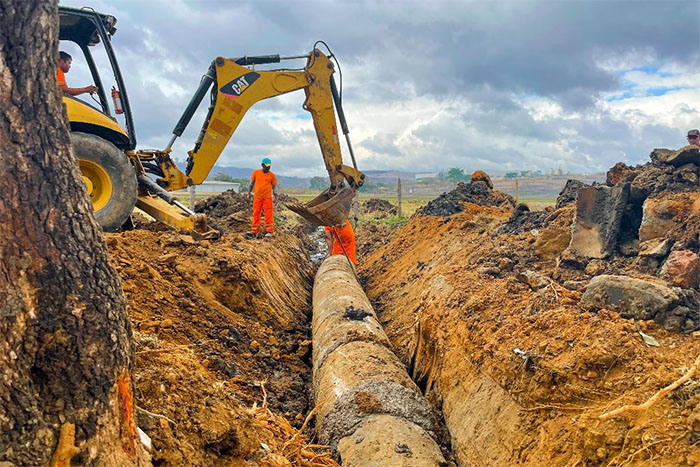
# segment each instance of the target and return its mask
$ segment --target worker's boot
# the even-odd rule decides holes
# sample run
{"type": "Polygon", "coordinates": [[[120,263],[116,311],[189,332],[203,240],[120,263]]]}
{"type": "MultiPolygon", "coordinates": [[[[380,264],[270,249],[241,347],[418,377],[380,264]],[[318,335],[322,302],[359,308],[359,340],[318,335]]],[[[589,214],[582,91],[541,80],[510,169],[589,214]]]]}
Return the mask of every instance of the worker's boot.
{"type": "Polygon", "coordinates": [[[247,240],[251,240],[256,238],[257,234],[251,231],[252,232],[246,232],[248,233],[244,234],[244,238],[247,240]]]}
{"type": "Polygon", "coordinates": [[[267,232],[264,236],[266,238],[273,237],[274,235],[275,234],[271,232],[267,232]]]}

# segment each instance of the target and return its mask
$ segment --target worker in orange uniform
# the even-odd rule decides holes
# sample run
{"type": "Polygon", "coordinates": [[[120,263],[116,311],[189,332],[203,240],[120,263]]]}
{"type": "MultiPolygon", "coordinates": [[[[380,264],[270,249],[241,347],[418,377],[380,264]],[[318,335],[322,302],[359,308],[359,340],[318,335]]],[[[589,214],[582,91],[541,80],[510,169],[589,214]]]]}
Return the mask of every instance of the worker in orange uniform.
{"type": "Polygon", "coordinates": [[[72,61],[72,56],[65,52],[61,51],[59,53],[59,58],[57,66],[57,84],[64,94],[75,96],[85,93],[89,93],[92,94],[97,91],[97,87],[93,85],[79,88],[71,88],[67,86],[67,82],[65,77],[65,73],[68,73],[71,67],[72,61]]]}
{"type": "Polygon", "coordinates": [[[338,227],[325,226],[324,229],[327,237],[328,249],[330,255],[342,255],[347,254],[347,257],[351,260],[354,265],[357,265],[355,236],[354,231],[349,221],[346,221],[342,226],[338,227]],[[341,242],[337,242],[339,238],[341,242]]]}
{"type": "Polygon", "coordinates": [[[253,199],[253,213],[252,217],[251,232],[247,235],[251,238],[258,235],[260,231],[261,211],[264,211],[264,220],[266,233],[264,237],[270,237],[274,235],[274,205],[277,201],[277,182],[276,177],[271,170],[271,160],[267,157],[262,159],[261,164],[262,168],[254,171],[251,176],[251,181],[248,192],[249,199],[254,192],[253,199]]]}

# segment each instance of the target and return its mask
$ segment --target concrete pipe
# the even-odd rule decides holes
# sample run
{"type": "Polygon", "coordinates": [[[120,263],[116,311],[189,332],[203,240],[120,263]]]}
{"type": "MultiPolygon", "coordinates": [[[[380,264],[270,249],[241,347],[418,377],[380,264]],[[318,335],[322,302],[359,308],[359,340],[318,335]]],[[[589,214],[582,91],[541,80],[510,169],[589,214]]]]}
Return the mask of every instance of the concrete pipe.
{"type": "Polygon", "coordinates": [[[313,294],[313,361],[314,391],[317,408],[317,429],[320,443],[329,444],[344,466],[438,466],[445,461],[435,440],[441,434],[434,413],[399,360],[389,348],[389,342],[364,292],[355,279],[353,271],[344,256],[332,256],[324,261],[316,275],[313,294]]]}

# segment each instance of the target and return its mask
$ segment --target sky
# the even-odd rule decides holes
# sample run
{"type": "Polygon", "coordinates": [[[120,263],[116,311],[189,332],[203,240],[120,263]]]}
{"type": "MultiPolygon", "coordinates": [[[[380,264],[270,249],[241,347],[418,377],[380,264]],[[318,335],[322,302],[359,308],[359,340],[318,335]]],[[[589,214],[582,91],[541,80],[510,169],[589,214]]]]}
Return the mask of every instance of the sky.
{"type": "MultiPolygon", "coordinates": [[[[139,148],[165,148],[178,119],[214,57],[274,54],[289,56],[307,53],[318,39],[326,42],[339,61],[342,73],[343,104],[359,169],[434,172],[454,167],[498,173],[516,170],[540,170],[547,173],[556,168],[573,173],[601,172],[621,161],[629,165],[645,163],[652,149],[684,147],[686,130],[700,127],[700,0],[440,1],[180,1],[91,1],[88,6],[119,19],[112,43],[124,76],[134,116],[139,148]]],[[[222,166],[257,167],[261,158],[269,155],[278,174],[308,177],[326,173],[309,114],[301,108],[305,95],[300,91],[258,103],[248,112],[217,163],[222,166]]],[[[184,161],[198,134],[206,109],[206,101],[174,148],[173,158],[184,161]]],[[[65,43],[60,46],[74,56],[73,67],[67,78],[70,86],[85,86],[89,76],[76,49],[65,43]]],[[[84,1],[62,0],[61,5],[81,7],[84,1]]],[[[342,143],[344,161],[351,164],[347,147],[342,143]]],[[[291,61],[284,65],[302,68],[304,61],[291,61]]],[[[106,62],[96,51],[97,63],[106,62]]]]}

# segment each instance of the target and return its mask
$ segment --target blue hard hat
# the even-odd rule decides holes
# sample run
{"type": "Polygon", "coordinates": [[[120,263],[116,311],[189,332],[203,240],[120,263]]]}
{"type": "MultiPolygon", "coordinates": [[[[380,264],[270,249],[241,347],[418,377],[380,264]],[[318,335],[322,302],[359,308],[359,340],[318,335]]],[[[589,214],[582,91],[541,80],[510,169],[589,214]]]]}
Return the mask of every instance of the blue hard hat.
{"type": "Polygon", "coordinates": [[[261,165],[271,165],[271,159],[266,157],[267,158],[263,158],[261,163],[263,164],[261,165]]]}

